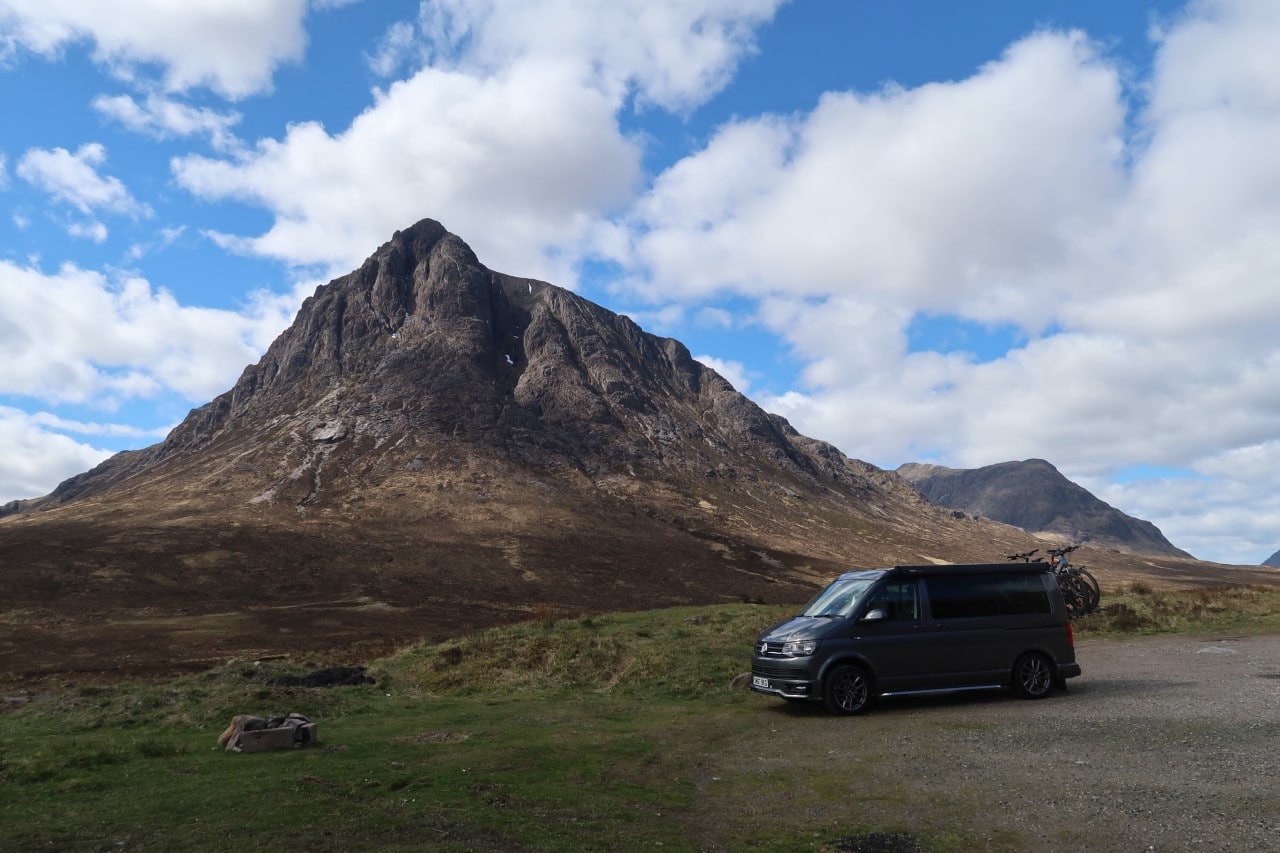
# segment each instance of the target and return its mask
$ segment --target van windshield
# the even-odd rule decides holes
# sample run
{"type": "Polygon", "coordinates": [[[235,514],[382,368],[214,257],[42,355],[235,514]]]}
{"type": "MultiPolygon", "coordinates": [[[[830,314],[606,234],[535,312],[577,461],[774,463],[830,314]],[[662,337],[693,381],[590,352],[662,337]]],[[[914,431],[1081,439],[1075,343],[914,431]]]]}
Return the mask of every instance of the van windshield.
{"type": "Polygon", "coordinates": [[[798,615],[813,617],[847,617],[853,612],[861,597],[879,577],[879,574],[868,577],[839,578],[820,593],[803,608],[798,615]]]}

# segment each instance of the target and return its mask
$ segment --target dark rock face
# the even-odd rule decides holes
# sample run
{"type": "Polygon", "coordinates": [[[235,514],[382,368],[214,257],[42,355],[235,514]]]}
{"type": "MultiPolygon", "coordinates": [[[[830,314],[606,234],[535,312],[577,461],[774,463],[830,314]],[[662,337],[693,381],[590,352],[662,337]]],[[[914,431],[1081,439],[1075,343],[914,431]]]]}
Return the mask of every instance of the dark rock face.
{"type": "Polygon", "coordinates": [[[1135,553],[1182,557],[1191,556],[1173,546],[1153,524],[1122,513],[1064,477],[1046,460],[1032,459],[1019,462],[1007,462],[975,469],[954,469],[911,462],[900,467],[897,472],[911,483],[931,502],[1013,525],[1029,532],[1055,534],[1074,543],[1087,542],[1097,546],[1135,553]]]}
{"type": "MultiPolygon", "coordinates": [[[[385,442],[408,436],[500,448],[508,457],[539,466],[571,465],[591,476],[623,465],[734,473],[744,457],[759,458],[799,476],[838,480],[857,486],[857,471],[831,446],[800,437],[781,417],[769,415],[738,393],[718,374],[693,360],[684,344],[645,333],[631,321],[550,284],[493,273],[482,266],[465,244],[434,221],[426,220],[396,235],[356,271],[321,288],[304,303],[292,327],[274,342],[260,362],[247,368],[231,390],[193,412],[160,446],[118,455],[89,472],[64,482],[41,504],[66,503],[240,435],[239,465],[260,464],[262,452],[301,463],[317,487],[301,497],[302,505],[325,500],[332,491],[321,476],[341,445],[360,445],[364,472],[386,455],[385,442]]],[[[258,493],[274,498],[301,475],[295,465],[258,493]]]]}

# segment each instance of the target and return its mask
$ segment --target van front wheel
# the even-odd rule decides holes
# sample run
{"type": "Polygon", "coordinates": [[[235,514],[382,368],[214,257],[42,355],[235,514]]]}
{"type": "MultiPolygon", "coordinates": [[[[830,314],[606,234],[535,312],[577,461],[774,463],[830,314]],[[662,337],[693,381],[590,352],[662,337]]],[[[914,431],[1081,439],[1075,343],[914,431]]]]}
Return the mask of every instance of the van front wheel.
{"type": "Polygon", "coordinates": [[[1029,652],[1018,659],[1013,671],[1013,685],[1017,693],[1025,699],[1043,699],[1052,693],[1054,682],[1054,668],[1048,658],[1041,653],[1029,652]]]}
{"type": "Polygon", "coordinates": [[[829,674],[824,683],[824,700],[827,707],[833,714],[850,715],[862,713],[870,705],[872,694],[870,680],[865,670],[860,667],[852,665],[844,665],[836,668],[829,674]]]}

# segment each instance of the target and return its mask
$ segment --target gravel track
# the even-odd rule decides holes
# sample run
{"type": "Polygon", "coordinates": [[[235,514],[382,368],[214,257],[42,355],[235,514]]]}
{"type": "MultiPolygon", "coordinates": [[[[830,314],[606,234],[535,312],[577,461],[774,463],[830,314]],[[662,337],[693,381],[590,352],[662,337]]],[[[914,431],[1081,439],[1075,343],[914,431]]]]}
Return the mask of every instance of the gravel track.
{"type": "Polygon", "coordinates": [[[789,780],[790,790],[770,802],[756,802],[746,819],[764,826],[779,820],[794,825],[798,813],[816,830],[847,827],[908,830],[921,836],[976,840],[991,850],[1272,851],[1280,848],[1280,637],[1167,636],[1121,639],[1081,639],[1076,651],[1085,673],[1045,701],[1025,701],[999,693],[885,701],[860,718],[835,718],[813,705],[790,705],[761,697],[761,723],[718,757],[725,773],[789,780]]]}

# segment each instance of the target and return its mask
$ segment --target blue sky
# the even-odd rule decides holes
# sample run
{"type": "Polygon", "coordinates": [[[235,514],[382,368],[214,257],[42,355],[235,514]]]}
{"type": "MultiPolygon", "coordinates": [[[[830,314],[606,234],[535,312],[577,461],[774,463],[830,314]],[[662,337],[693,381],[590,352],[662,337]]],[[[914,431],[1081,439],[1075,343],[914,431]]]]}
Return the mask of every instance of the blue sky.
{"type": "Polygon", "coordinates": [[[226,390],[282,329],[314,286],[354,268],[395,230],[431,216],[465,239],[489,267],[565,285],[661,334],[678,338],[762,405],[850,454],[890,469],[910,460],[965,467],[1040,456],[1115,506],[1157,524],[1174,543],[1205,559],[1256,564],[1280,547],[1280,239],[1280,4],[1265,0],[1179,2],[863,0],[277,0],[73,3],[0,0],[0,502],[39,495],[117,450],[155,443],[192,408],[226,390]]]}

